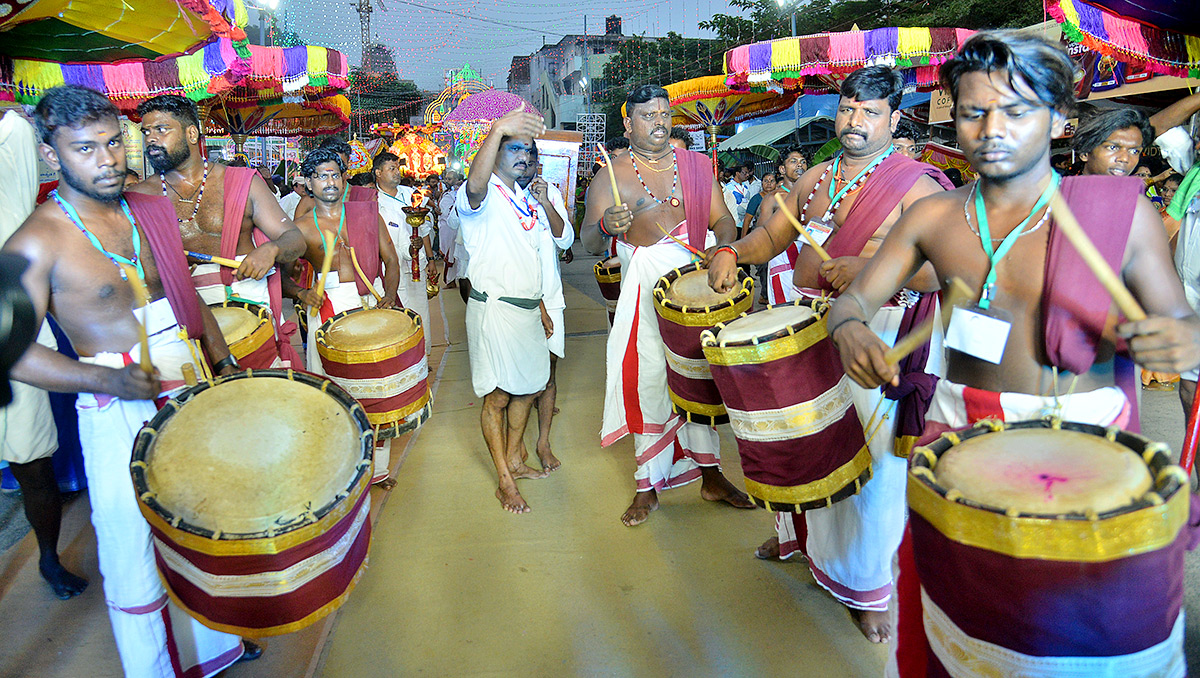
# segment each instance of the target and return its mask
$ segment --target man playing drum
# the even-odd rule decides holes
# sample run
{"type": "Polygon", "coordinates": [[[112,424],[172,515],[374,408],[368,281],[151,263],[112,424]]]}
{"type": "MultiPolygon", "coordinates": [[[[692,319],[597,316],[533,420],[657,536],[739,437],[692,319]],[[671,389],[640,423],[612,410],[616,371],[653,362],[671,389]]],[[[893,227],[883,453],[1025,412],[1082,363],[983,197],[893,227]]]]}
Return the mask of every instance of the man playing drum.
{"type": "MultiPolygon", "coordinates": [[[[834,258],[823,263],[812,247],[799,247],[792,281],[782,280],[786,300],[797,297],[800,288],[837,294],[869,263],[892,225],[919,199],[951,186],[939,171],[893,151],[892,132],[900,118],[901,76],[882,65],[857,70],[845,80],[835,120],[843,154],[806,172],[787,197],[787,206],[834,258]]],[[[887,608],[892,588],[892,557],[900,542],[904,523],[905,459],[896,455],[896,437],[920,434],[920,417],[926,406],[919,394],[928,394],[932,385],[926,373],[938,370],[939,353],[925,350],[905,363],[905,391],[881,392],[851,387],[855,407],[866,429],[872,460],[872,477],[859,494],[832,506],[799,514],[777,513],[777,536],[761,546],[756,554],[762,558],[788,557],[799,550],[806,555],[815,580],[849,608],[864,635],[873,642],[887,642],[890,636],[887,608]],[[909,427],[896,427],[903,420],[909,427]]],[[[786,215],[777,212],[766,225],[733,245],[733,251],[716,252],[710,265],[710,281],[717,290],[731,277],[737,263],[763,263],[793,244],[797,234],[786,215]]],[[[930,267],[919,272],[896,301],[869,317],[872,328],[892,344],[902,327],[913,326],[933,311],[936,303],[931,293],[938,288],[930,267]]]]}
{"type": "MultiPolygon", "coordinates": [[[[325,321],[346,310],[371,307],[390,308],[397,306],[398,285],[401,273],[397,253],[374,201],[344,202],[344,164],[339,156],[331,150],[319,148],[307,154],[300,168],[308,189],[315,199],[315,207],[302,216],[297,226],[308,244],[305,258],[316,271],[321,272],[326,256],[332,257],[322,292],[320,274],[314,276],[313,288],[299,289],[290,278],[284,280],[286,292],[309,308],[306,363],[310,373],[324,374],[315,336],[325,321]],[[333,242],[332,251],[328,253],[322,239],[322,232],[333,242]],[[378,280],[382,280],[382,292],[377,290],[378,280]],[[380,297],[376,303],[374,296],[377,292],[380,297]]],[[[387,439],[376,447],[374,481],[389,489],[395,481],[388,478],[391,439],[387,439]]]]}
{"type": "Polygon", "coordinates": [[[539,227],[538,202],[517,182],[528,166],[535,137],[544,132],[544,121],[521,106],[495,122],[473,162],[474,170],[458,192],[456,206],[460,219],[460,235],[469,253],[468,274],[472,282],[466,316],[472,383],[477,397],[482,398],[481,428],[500,481],[496,495],[505,510],[519,514],[531,511],[516,487],[515,479],[545,477],[551,469],[533,470],[522,459],[522,439],[535,397],[545,388],[550,376],[547,340],[554,330],[544,303],[540,250],[544,243],[539,227]]]}
{"type": "Polygon", "coordinates": [[[201,152],[201,126],[195,104],[181,95],[162,95],[142,102],[138,108],[147,156],[157,173],[131,189],[142,194],[167,196],[174,205],[185,251],[241,261],[236,270],[204,262],[194,268],[192,278],[205,304],[217,304],[233,298],[269,308],[273,319],[276,351],[281,365],[300,367],[299,358],[289,342],[295,326],[282,320],[281,268],[292,264],[304,251],[304,240],[256,170],[246,167],[228,167],[204,158],[201,152]]]}
{"type": "Polygon", "coordinates": [[[719,437],[712,426],[684,421],[673,409],[668,390],[666,356],[651,292],[661,276],[692,261],[693,254],[681,244],[684,238],[698,252],[713,244],[723,246],[734,238],[737,229],[711,172],[711,160],[700,154],[673,148],[670,144],[671,115],[668,93],[661,87],[645,85],[632,90],[626,103],[625,129],[630,142],[630,151],[615,154],[609,170],[615,173],[617,196],[609,182],[593,181],[589,188],[581,237],[590,253],[604,252],[614,237],[624,280],[607,346],[607,380],[601,444],[606,447],[632,432],[637,465],[635,498],[620,519],[627,527],[641,524],[658,505],[657,492],[702,479],[701,495],[705,500],[725,502],[739,508],[754,508],[754,504],[722,475],[719,466],[719,437]]]}
{"type": "Polygon", "coordinates": [[[139,510],[128,467],[135,434],[157,411],[155,400],[183,386],[185,363],[201,375],[210,368],[224,375],[234,369],[218,326],[191,283],[171,202],[159,196],[122,195],[126,159],[116,107],[101,95],[89,89],[68,85],[48,90],[35,111],[42,159],[61,174],[58,191],[32,214],[4,247],[4,251],[25,256],[31,263],[22,278],[40,319],[51,312],[81,357],[78,362],[34,343],[11,372],[15,379],[55,392],[78,392],[79,424],[105,598],[124,672],[130,676],[213,675],[242,658],[257,658],[262,649],[235,636],[206,628],[169,602],[154,563],[149,527],[139,510]],[[153,301],[134,313],[135,296],[122,271],[141,277],[153,301]],[[139,365],[139,319],[144,322],[154,374],[145,373],[139,365]]]}
{"type": "MultiPolygon", "coordinates": [[[[1065,420],[1137,429],[1135,365],[1118,352],[1118,342],[1126,341],[1131,357],[1147,369],[1179,373],[1200,363],[1200,321],[1188,306],[1173,270],[1162,223],[1138,178],[1091,176],[1061,179],[1050,167],[1050,139],[1060,135],[1074,105],[1071,62],[1062,50],[1037,39],[999,32],[976,34],[941,71],[943,84],[952,93],[959,144],[981,179],[976,183],[925,198],[902,215],[876,254],[835,303],[827,323],[848,375],[866,388],[897,381],[898,368],[883,359],[887,347],[865,322],[907,281],[932,264],[940,281],[958,277],[981,295],[971,308],[955,308],[947,331],[948,377],[938,383],[928,414],[926,438],[991,417],[1011,421],[1057,415],[1065,420]],[[1111,298],[1048,215],[1047,202],[1059,188],[1087,234],[1150,316],[1146,320],[1113,325],[1111,298]]],[[[918,586],[913,582],[912,553],[907,536],[900,550],[898,656],[901,675],[925,676],[927,663],[918,586]]],[[[1010,674],[1038,673],[1039,669],[1014,656],[1010,674]]]]}

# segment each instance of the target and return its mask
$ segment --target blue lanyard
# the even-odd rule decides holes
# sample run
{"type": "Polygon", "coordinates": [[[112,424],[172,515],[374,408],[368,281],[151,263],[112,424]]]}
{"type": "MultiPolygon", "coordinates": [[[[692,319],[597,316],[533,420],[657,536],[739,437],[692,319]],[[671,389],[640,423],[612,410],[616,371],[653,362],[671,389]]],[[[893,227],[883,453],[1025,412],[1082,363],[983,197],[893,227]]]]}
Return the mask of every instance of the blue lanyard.
{"type": "Polygon", "coordinates": [[[76,227],[88,238],[92,245],[116,265],[123,281],[127,279],[121,264],[135,267],[138,276],[145,282],[145,274],[140,256],[141,252],[141,240],[139,230],[136,222],[128,207],[127,203],[123,197],[120,200],[121,207],[131,226],[132,234],[132,241],[134,253],[132,259],[112,253],[105,249],[97,237],[86,228],[72,205],[61,198],[56,189],[51,191],[50,195],[60,207],[76,227]]]}
{"type": "Polygon", "coordinates": [[[1005,238],[997,249],[993,249],[985,203],[981,192],[975,187],[975,202],[976,217],[979,224],[979,234],[982,247],[989,259],[990,266],[978,305],[981,309],[988,309],[995,288],[997,275],[997,265],[1015,244],[1016,240],[1022,235],[1032,218],[1048,204],[1051,196],[1059,185],[1061,178],[1057,173],[1052,171],[1050,182],[1037,201],[1028,216],[1015,227],[1005,238]]]}
{"type": "Polygon", "coordinates": [[[835,195],[834,186],[836,183],[836,178],[840,164],[841,155],[835,158],[832,169],[832,172],[835,179],[831,181],[828,187],[828,194],[830,201],[830,205],[837,205],[846,193],[852,187],[867,174],[873,170],[894,151],[894,146],[889,145],[888,149],[874,160],[856,175],[853,180],[846,183],[835,195]]]}

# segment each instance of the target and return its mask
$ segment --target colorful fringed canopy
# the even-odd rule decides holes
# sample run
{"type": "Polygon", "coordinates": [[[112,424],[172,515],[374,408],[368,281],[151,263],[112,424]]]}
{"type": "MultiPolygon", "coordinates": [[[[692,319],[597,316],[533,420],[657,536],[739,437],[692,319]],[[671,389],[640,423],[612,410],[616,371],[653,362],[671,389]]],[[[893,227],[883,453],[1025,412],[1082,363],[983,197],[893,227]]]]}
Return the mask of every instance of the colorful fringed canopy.
{"type": "Polygon", "coordinates": [[[862,31],[853,31],[784,38],[738,46],[724,54],[724,67],[727,87],[739,91],[802,91],[806,93],[825,93],[837,90],[841,81],[851,72],[866,65],[885,64],[902,69],[906,82],[906,90],[930,91],[938,87],[937,67],[954,56],[960,45],[975,31],[956,28],[902,28],[891,27],[862,31]]]}
{"type": "Polygon", "coordinates": [[[728,88],[724,76],[716,75],[696,78],[669,84],[665,88],[668,92],[673,113],[673,126],[695,129],[734,124],[742,121],[775,113],[786,109],[796,101],[798,94],[790,93],[733,91],[728,88]]]}
{"type": "MultiPolygon", "coordinates": [[[[1151,72],[1182,77],[1200,77],[1200,37],[1164,29],[1121,16],[1110,11],[1078,0],[1045,0],[1046,11],[1059,22],[1067,39],[1123,62],[1142,64],[1151,72]]],[[[1192,19],[1192,26],[1200,25],[1195,22],[1196,10],[1194,6],[1186,10],[1192,19]]]]}
{"type": "Polygon", "coordinates": [[[537,109],[514,94],[493,89],[481,92],[468,96],[444,117],[442,122],[447,124],[455,122],[486,121],[493,121],[514,110],[525,102],[526,111],[536,114],[541,115],[537,109]]]}
{"type": "Polygon", "coordinates": [[[305,97],[299,101],[277,100],[273,103],[262,101],[255,107],[247,108],[219,105],[212,108],[205,123],[205,134],[217,136],[229,135],[258,136],[319,136],[340,132],[349,126],[350,101],[341,94],[322,98],[305,97]]]}

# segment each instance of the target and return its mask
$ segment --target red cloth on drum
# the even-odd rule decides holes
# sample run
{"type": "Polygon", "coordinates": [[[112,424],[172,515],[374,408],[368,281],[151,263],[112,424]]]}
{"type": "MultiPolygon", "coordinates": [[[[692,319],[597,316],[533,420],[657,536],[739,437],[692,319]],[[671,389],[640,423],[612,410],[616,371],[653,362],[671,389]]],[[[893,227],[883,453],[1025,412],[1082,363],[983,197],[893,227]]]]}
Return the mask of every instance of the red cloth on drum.
{"type": "Polygon", "coordinates": [[[713,178],[711,158],[703,154],[681,149],[674,150],[687,227],[687,240],[690,245],[701,251],[705,250],[706,233],[709,229],[713,178]]]}
{"type": "MultiPolygon", "coordinates": [[[[379,218],[378,206],[375,202],[358,201],[344,203],[346,214],[345,232],[346,240],[355,251],[355,256],[366,278],[372,282],[381,275],[381,261],[379,251],[379,218]]],[[[359,295],[370,295],[370,290],[361,278],[355,277],[359,295]]]]}
{"type": "Polygon", "coordinates": [[[378,194],[377,189],[366,186],[357,186],[351,185],[346,200],[348,202],[378,202],[378,194]]]}
{"type": "MultiPolygon", "coordinates": [[[[1051,364],[1076,374],[1087,372],[1094,363],[1097,345],[1104,333],[1112,304],[1111,297],[1052,219],[1045,262],[1042,304],[1045,348],[1051,364]]],[[[1060,191],[1085,233],[1115,271],[1120,271],[1139,195],[1144,191],[1144,185],[1134,177],[1099,176],[1064,177],[1060,191]]],[[[1133,408],[1130,431],[1141,431],[1137,407],[1138,377],[1133,362],[1125,355],[1123,342],[1118,342],[1118,355],[1115,361],[1116,385],[1124,391],[1133,408]]]]}
{"type": "Polygon", "coordinates": [[[125,192],[124,197],[139,226],[145,234],[167,299],[181,328],[185,329],[189,338],[194,339],[201,337],[204,329],[199,300],[184,253],[181,235],[178,226],[178,218],[170,201],[164,197],[131,192],[125,192]]]}

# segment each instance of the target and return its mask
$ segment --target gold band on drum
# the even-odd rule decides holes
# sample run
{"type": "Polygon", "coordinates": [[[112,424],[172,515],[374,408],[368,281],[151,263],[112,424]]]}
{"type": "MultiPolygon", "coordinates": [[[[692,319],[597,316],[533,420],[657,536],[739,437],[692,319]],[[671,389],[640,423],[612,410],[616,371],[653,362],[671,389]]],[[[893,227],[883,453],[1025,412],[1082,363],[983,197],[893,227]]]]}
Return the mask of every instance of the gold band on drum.
{"type": "Polygon", "coordinates": [[[910,459],[907,487],[908,506],[946,537],[956,542],[1016,558],[1071,562],[1107,562],[1164,548],[1175,540],[1189,517],[1190,493],[1178,473],[1168,473],[1174,467],[1164,453],[1143,437],[1099,426],[1048,419],[1010,423],[984,421],[965,431],[945,434],[931,445],[915,448],[910,459]],[[1072,514],[1060,516],[1012,515],[997,507],[988,507],[964,498],[959,493],[949,494],[936,483],[933,469],[942,453],[970,438],[1007,429],[1059,427],[1105,437],[1129,448],[1131,454],[1139,454],[1132,444],[1142,445],[1142,454],[1151,457],[1149,464],[1155,487],[1128,510],[1122,509],[1099,516],[1072,514]]]}
{"type": "Polygon", "coordinates": [[[252,332],[244,337],[232,341],[226,336],[226,340],[230,353],[238,360],[249,356],[268,342],[274,339],[274,332],[273,323],[269,309],[262,305],[232,300],[227,300],[218,304],[210,304],[210,306],[221,308],[241,308],[257,317],[258,323],[252,332]]]}
{"type": "Polygon", "coordinates": [[[707,330],[701,335],[704,354],[710,364],[722,366],[736,366],[768,363],[801,353],[827,337],[826,315],[822,315],[819,319],[787,336],[755,344],[721,345],[716,338],[716,334],[723,328],[724,324],[717,325],[711,330],[707,330]]]}
{"type": "Polygon", "coordinates": [[[621,273],[619,265],[615,270],[612,267],[603,265],[607,259],[597,262],[594,266],[594,274],[597,281],[602,284],[621,283],[621,273]]]}
{"type": "Polygon", "coordinates": [[[737,269],[737,283],[740,288],[733,296],[710,306],[694,307],[680,304],[666,297],[666,292],[674,282],[686,273],[699,269],[698,265],[694,263],[686,266],[674,269],[661,277],[655,285],[653,291],[654,302],[658,315],[666,320],[682,326],[701,327],[711,327],[722,321],[728,321],[747,311],[753,305],[753,295],[754,281],[741,268],[737,269]]]}
{"type": "Polygon", "coordinates": [[[378,413],[366,412],[367,416],[373,428],[379,427],[379,439],[394,438],[416,428],[429,418],[429,412],[422,412],[428,409],[431,397],[431,390],[427,387],[423,396],[413,403],[400,409],[378,413]],[[410,416],[419,413],[423,414],[414,422],[404,421],[410,416]],[[412,426],[407,426],[408,422],[413,424],[412,426]]]}
{"type": "Polygon", "coordinates": [[[414,331],[396,343],[381,348],[369,350],[346,350],[330,347],[326,342],[326,335],[334,323],[347,315],[365,309],[353,309],[341,312],[328,319],[315,332],[318,353],[321,357],[342,364],[356,364],[373,363],[396,357],[417,345],[424,338],[420,315],[408,308],[393,308],[388,310],[404,313],[414,324],[414,331]]]}
{"type": "Polygon", "coordinates": [[[798,509],[805,510],[826,507],[858,492],[871,476],[871,455],[868,447],[864,445],[852,459],[836,469],[826,477],[800,485],[785,487],[763,484],[744,477],[744,481],[747,492],[756,503],[769,510],[792,512],[798,509]]]}

